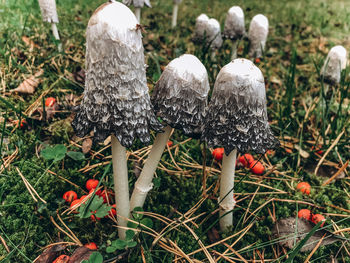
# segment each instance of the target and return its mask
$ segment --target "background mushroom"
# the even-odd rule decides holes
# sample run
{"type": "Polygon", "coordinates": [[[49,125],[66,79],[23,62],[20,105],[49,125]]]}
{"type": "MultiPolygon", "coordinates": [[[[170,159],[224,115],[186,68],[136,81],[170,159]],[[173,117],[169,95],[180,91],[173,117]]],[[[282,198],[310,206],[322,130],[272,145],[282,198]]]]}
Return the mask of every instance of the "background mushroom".
{"type": "MultiPolygon", "coordinates": [[[[137,28],[138,21],[130,9],[121,3],[113,1],[101,5],[93,14],[89,21],[86,36],[87,40],[86,49],[86,75],[84,96],[72,125],[77,135],[82,138],[92,130],[94,134],[94,141],[100,142],[112,134],[112,152],[116,206],[118,213],[118,226],[126,226],[129,213],[129,197],[127,164],[125,147],[130,147],[135,139],[139,138],[142,143],[150,143],[150,137],[149,132],[150,128],[161,131],[161,126],[154,114],[149,97],[147,84],[143,49],[141,33],[137,28]]],[[[120,238],[125,238],[125,229],[118,228],[120,238]]]]}
{"type": "Polygon", "coordinates": [[[229,9],[229,10],[226,17],[223,35],[224,37],[232,40],[232,50],[231,54],[233,60],[237,57],[237,48],[240,40],[245,34],[244,14],[242,9],[238,6],[234,6],[229,9]]]}
{"type": "Polygon", "coordinates": [[[249,30],[248,33],[248,37],[250,42],[249,55],[252,58],[258,58],[262,56],[263,54],[268,34],[268,29],[269,25],[267,17],[261,14],[257,14],[259,15],[254,16],[250,24],[249,30]]]}
{"type": "Polygon", "coordinates": [[[185,54],[171,61],[166,67],[155,87],[152,96],[155,111],[163,120],[168,125],[163,134],[158,134],[155,140],[150,153],[142,171],[135,185],[134,191],[131,198],[130,204],[131,208],[139,206],[143,206],[147,193],[152,189],[152,179],[171,132],[171,127],[182,130],[187,136],[200,137],[202,124],[207,104],[207,98],[210,87],[209,86],[207,71],[201,62],[194,55],[185,54]]]}
{"type": "Polygon", "coordinates": [[[177,23],[177,19],[179,4],[183,1],[181,0],[173,0],[173,4],[174,2],[173,6],[172,21],[172,28],[176,27],[177,23]]]}
{"type": "Polygon", "coordinates": [[[345,48],[341,45],[337,45],[332,48],[329,52],[321,70],[321,75],[323,78],[324,82],[325,82],[332,85],[337,84],[340,82],[341,75],[341,71],[346,67],[347,56],[347,52],[345,48]]]}
{"type": "Polygon", "coordinates": [[[199,43],[205,40],[207,33],[206,33],[208,21],[209,21],[209,17],[205,14],[201,14],[196,18],[195,29],[193,40],[195,43],[199,43]]]}
{"type": "Polygon", "coordinates": [[[232,225],[233,219],[232,213],[235,203],[233,196],[234,177],[235,169],[235,162],[237,150],[242,153],[252,150],[258,153],[264,153],[268,149],[275,147],[279,143],[273,135],[268,122],[266,104],[266,100],[264,78],[260,70],[250,61],[246,59],[236,59],[231,62],[222,68],[217,77],[212,96],[205,119],[202,139],[207,142],[209,147],[224,147],[225,151],[222,164],[220,187],[220,227],[223,230],[232,225]]]}
{"type": "MultiPolygon", "coordinates": [[[[59,21],[56,9],[56,4],[55,0],[38,0],[42,16],[44,22],[46,22],[51,23],[52,31],[54,36],[56,40],[60,40],[59,34],[58,32],[57,25],[56,25],[59,21]]],[[[61,45],[59,45],[59,49],[61,52],[61,45]]]]}
{"type": "Polygon", "coordinates": [[[150,1],[151,0],[123,0],[123,3],[129,6],[129,5],[133,4],[135,8],[135,15],[139,23],[140,23],[141,19],[141,8],[143,8],[145,4],[146,5],[149,7],[152,7],[150,1]]]}

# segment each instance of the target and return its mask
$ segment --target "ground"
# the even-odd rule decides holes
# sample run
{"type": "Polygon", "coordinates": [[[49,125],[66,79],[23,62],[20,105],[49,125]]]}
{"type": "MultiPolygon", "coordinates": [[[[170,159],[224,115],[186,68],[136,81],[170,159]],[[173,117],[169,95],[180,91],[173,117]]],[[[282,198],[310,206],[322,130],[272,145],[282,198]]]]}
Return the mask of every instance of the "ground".
{"type": "MultiPolygon", "coordinates": [[[[255,159],[260,158],[265,167],[264,175],[258,176],[243,168],[237,169],[234,193],[238,204],[233,212],[234,227],[223,233],[218,230],[218,178],[220,174],[220,162],[213,160],[211,150],[197,140],[188,138],[176,130],[171,137],[172,145],[164,153],[154,182],[155,187],[147,198],[142,219],[150,228],[137,227],[143,231],[133,239],[138,243],[127,250],[107,251],[117,239],[115,222],[109,218],[94,221],[64,212],[69,207],[62,198],[65,191],[74,190],[81,196],[87,193],[84,183],[91,178],[99,179],[103,188],[111,188],[113,184],[112,173],[109,165],[111,157],[109,143],[93,145],[84,158],[81,153],[83,140],[76,138],[70,125],[74,106],[79,105],[84,86],[85,29],[92,12],[104,1],[78,0],[56,0],[60,22],[58,26],[65,52],[58,52],[58,42],[53,39],[49,24],[42,22],[37,0],[0,0],[0,125],[1,129],[0,208],[0,262],[32,262],[47,245],[58,242],[72,242],[62,253],[71,254],[77,243],[96,242],[104,260],[115,259],[126,262],[170,262],[176,259],[181,262],[210,262],[210,257],[220,262],[283,262],[295,256],[294,262],[302,262],[310,256],[310,261],[329,262],[332,256],[343,262],[350,262],[349,244],[343,241],[319,247],[314,251],[300,252],[297,244],[291,249],[281,248],[272,233],[273,225],[282,218],[295,217],[300,209],[307,208],[326,217],[326,229],[349,238],[350,217],[350,184],[346,167],[350,157],[349,77],[347,68],[342,76],[341,84],[327,88],[318,75],[330,47],[342,44],[349,52],[350,3],[346,1],[299,0],[295,1],[277,0],[264,1],[248,0],[234,1],[244,10],[247,29],[252,16],[261,12],[269,18],[269,35],[264,56],[260,61],[255,61],[265,76],[269,121],[274,133],[281,143],[280,147],[262,156],[254,154],[255,159]],[[10,91],[41,70],[40,81],[32,94],[19,94],[10,91]],[[60,106],[58,112],[51,117],[43,105],[46,97],[55,97],[60,106]],[[311,192],[308,196],[296,190],[297,182],[306,181],[311,185],[311,192]],[[345,178],[328,180],[336,171],[343,172],[345,178]],[[203,167],[207,175],[207,193],[203,192],[203,167]],[[43,155],[42,148],[60,145],[47,151],[43,155]],[[316,175],[314,169],[321,164],[316,175]]],[[[165,66],[174,58],[185,53],[195,54],[208,69],[211,88],[220,69],[230,61],[230,41],[226,40],[213,61],[204,46],[192,44],[195,18],[202,13],[217,18],[223,27],[226,13],[233,2],[220,0],[185,0],[180,6],[178,28],[170,29],[172,1],[152,1],[153,9],[142,8],[142,20],[148,83],[151,92],[165,66]]],[[[138,169],[147,155],[149,147],[136,142],[129,150],[129,182],[132,190],[138,169]]],[[[241,42],[238,54],[246,58],[247,40],[241,42]]]]}

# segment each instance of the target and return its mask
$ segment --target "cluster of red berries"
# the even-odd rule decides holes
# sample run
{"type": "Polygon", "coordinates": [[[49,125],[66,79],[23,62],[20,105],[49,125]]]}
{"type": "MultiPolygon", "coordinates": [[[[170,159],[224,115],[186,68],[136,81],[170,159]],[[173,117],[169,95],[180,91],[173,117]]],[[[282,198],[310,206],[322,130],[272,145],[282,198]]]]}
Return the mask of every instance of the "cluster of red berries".
{"type": "MultiPolygon", "coordinates": [[[[68,191],[64,193],[63,198],[68,204],[69,202],[71,208],[82,203],[84,203],[87,201],[86,198],[89,195],[84,195],[82,196],[78,199],[77,193],[73,191],[68,191]]],[[[114,197],[114,194],[112,190],[97,190],[95,194],[103,198],[105,204],[106,203],[112,203],[114,200],[113,195],[114,197]]],[[[99,183],[100,182],[96,179],[88,179],[86,183],[86,188],[89,192],[90,193],[94,191],[97,187],[99,183]]],[[[116,208],[115,204],[112,204],[112,208],[109,212],[109,216],[114,217],[116,216],[116,208]]],[[[93,213],[91,216],[92,221],[100,220],[101,218],[96,217],[93,213]]]]}
{"type": "MultiPolygon", "coordinates": [[[[253,156],[250,154],[244,154],[238,158],[238,161],[236,164],[237,166],[238,162],[241,164],[245,167],[250,169],[253,174],[259,175],[263,174],[265,169],[263,165],[260,161],[255,161],[253,156]]],[[[221,161],[223,158],[224,152],[224,148],[217,148],[213,150],[212,154],[213,158],[215,158],[216,161],[221,161]]]]}
{"type": "MultiPolygon", "coordinates": [[[[319,214],[312,214],[312,212],[308,209],[300,209],[298,213],[298,218],[303,218],[314,223],[314,224],[318,224],[319,222],[324,221],[325,221],[325,217],[323,215],[319,214]]],[[[321,225],[322,228],[324,224],[324,222],[321,225]]]]}
{"type": "Polygon", "coordinates": [[[296,187],[297,190],[304,194],[309,195],[311,191],[311,187],[309,183],[305,182],[299,182],[296,187]]]}

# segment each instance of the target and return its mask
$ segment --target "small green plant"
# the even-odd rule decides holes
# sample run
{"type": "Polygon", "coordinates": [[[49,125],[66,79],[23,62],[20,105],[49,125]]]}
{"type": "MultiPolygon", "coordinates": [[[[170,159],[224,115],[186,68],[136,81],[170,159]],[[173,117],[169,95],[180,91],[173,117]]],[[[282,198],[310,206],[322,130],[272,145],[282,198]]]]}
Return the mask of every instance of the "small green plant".
{"type": "Polygon", "coordinates": [[[87,218],[91,216],[92,215],[96,216],[98,218],[102,218],[108,215],[108,214],[112,207],[107,205],[108,204],[103,203],[103,198],[96,195],[92,198],[92,202],[88,202],[88,201],[80,206],[78,210],[79,214],[78,214],[80,218],[87,218]]]}
{"type": "Polygon", "coordinates": [[[68,151],[67,153],[67,148],[66,146],[62,144],[57,144],[59,145],[52,146],[48,146],[41,151],[41,156],[46,160],[52,160],[53,163],[60,161],[65,158],[66,155],[73,159],[73,160],[78,161],[84,160],[85,158],[84,154],[80,152],[68,151]]]}
{"type": "Polygon", "coordinates": [[[103,262],[103,258],[101,254],[98,252],[94,252],[89,256],[91,257],[87,260],[83,260],[82,263],[101,263],[103,262]]]}

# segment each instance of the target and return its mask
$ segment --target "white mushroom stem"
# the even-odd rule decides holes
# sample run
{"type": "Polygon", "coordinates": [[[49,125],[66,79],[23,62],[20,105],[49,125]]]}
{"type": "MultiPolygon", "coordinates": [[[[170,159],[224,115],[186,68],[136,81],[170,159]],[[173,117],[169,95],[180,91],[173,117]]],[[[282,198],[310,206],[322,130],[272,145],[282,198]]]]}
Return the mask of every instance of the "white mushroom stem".
{"type": "Polygon", "coordinates": [[[131,211],[136,207],[141,207],[143,206],[148,193],[153,187],[153,182],[152,184],[153,177],[161,157],[168,141],[172,129],[169,125],[164,129],[164,133],[158,133],[155,139],[154,143],[139,177],[135,184],[133,192],[131,197],[130,204],[131,211]]]}
{"type": "MultiPolygon", "coordinates": [[[[56,23],[52,22],[51,24],[52,32],[56,40],[60,40],[59,34],[56,23]]],[[[61,53],[62,49],[62,45],[63,44],[59,43],[58,48],[58,49],[61,53]]]]}
{"type": "Polygon", "coordinates": [[[174,4],[173,6],[172,21],[172,28],[176,27],[177,23],[177,19],[178,13],[179,4],[174,4]]]}
{"type": "Polygon", "coordinates": [[[235,201],[233,195],[234,179],[236,159],[237,150],[235,148],[227,157],[224,153],[222,164],[222,167],[220,185],[220,209],[219,213],[220,217],[220,227],[223,232],[225,230],[229,227],[233,225],[233,215],[232,211],[235,205],[235,201]]]}
{"type": "MultiPolygon", "coordinates": [[[[116,208],[118,216],[117,221],[119,227],[127,227],[127,219],[129,216],[130,211],[129,196],[128,173],[126,154],[126,148],[121,145],[117,138],[113,135],[111,135],[112,155],[113,166],[114,182],[115,199],[116,203],[116,208]]],[[[125,239],[126,229],[118,228],[118,235],[120,239],[125,239]]]]}
{"type": "Polygon", "coordinates": [[[232,40],[232,44],[231,59],[233,60],[237,58],[237,50],[239,42],[239,40],[235,39],[236,40],[232,40]]]}
{"type": "Polygon", "coordinates": [[[140,24],[141,16],[141,7],[135,7],[135,11],[134,12],[137,19],[140,24]]]}

